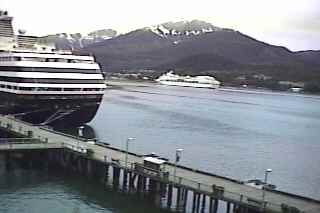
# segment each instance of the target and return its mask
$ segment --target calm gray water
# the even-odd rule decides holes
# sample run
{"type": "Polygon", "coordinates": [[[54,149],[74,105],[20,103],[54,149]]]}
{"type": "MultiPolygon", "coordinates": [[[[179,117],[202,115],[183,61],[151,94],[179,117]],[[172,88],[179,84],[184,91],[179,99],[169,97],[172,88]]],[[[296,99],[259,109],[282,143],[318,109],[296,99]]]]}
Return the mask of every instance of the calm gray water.
{"type": "MultiPolygon", "coordinates": [[[[320,97],[277,93],[263,93],[168,87],[157,85],[144,87],[131,85],[120,89],[112,89],[107,91],[102,105],[95,119],[89,124],[94,130],[99,139],[118,147],[124,148],[127,137],[136,137],[130,144],[130,151],[141,153],[154,152],[174,160],[175,148],[184,148],[181,164],[196,167],[217,174],[243,180],[263,177],[265,168],[272,168],[273,172],[269,177],[269,182],[277,185],[279,189],[320,199],[320,97]]],[[[8,213],[25,212],[76,212],[75,208],[80,208],[82,212],[122,212],[161,212],[138,201],[133,198],[105,190],[100,186],[78,177],[71,177],[55,173],[42,173],[38,171],[31,171],[17,170],[13,173],[0,173],[0,212],[8,213]]]]}
{"type": "Polygon", "coordinates": [[[165,213],[165,211],[153,207],[131,195],[126,195],[112,191],[101,186],[101,184],[97,184],[79,176],[62,174],[57,171],[46,172],[37,170],[32,170],[14,169],[14,171],[3,173],[0,170],[0,212],[3,213],[87,213],[139,213],[144,212],[165,213]]]}
{"type": "Polygon", "coordinates": [[[111,90],[107,91],[105,100],[95,119],[90,124],[95,130],[100,139],[109,143],[124,148],[126,137],[133,137],[137,139],[130,144],[130,150],[140,153],[156,152],[162,156],[174,159],[175,148],[184,148],[181,164],[197,167],[210,172],[243,180],[255,178],[263,178],[265,169],[272,168],[273,172],[269,177],[270,182],[277,185],[279,189],[320,199],[320,96],[308,96],[280,93],[238,92],[164,86],[156,85],[147,87],[128,86],[121,90],[111,90]]]}

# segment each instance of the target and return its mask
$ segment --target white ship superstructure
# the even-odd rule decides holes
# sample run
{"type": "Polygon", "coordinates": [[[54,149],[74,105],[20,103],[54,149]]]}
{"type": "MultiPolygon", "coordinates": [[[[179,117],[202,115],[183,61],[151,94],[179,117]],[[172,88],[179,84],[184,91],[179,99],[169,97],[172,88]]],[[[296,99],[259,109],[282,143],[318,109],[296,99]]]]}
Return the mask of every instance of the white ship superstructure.
{"type": "Polygon", "coordinates": [[[93,56],[83,56],[67,55],[52,53],[24,53],[13,51],[8,52],[0,52],[0,91],[3,91],[18,94],[71,94],[103,94],[105,87],[99,66],[94,60],[93,56]]]}
{"type": "Polygon", "coordinates": [[[42,44],[38,43],[38,38],[34,36],[14,35],[12,27],[12,17],[9,17],[7,12],[0,10],[0,96],[1,100],[0,107],[0,113],[7,114],[19,114],[25,117],[28,121],[45,124],[50,124],[61,120],[75,124],[79,124],[89,122],[94,116],[99,106],[106,87],[104,81],[104,79],[99,66],[95,61],[94,57],[89,55],[77,55],[69,51],[58,51],[51,45],[42,44]]]}
{"type": "Polygon", "coordinates": [[[197,76],[193,77],[187,76],[180,76],[175,74],[171,71],[159,77],[156,81],[162,84],[166,85],[177,86],[188,87],[207,88],[215,89],[219,88],[220,84],[221,83],[214,78],[215,77],[207,76],[197,76]]]}

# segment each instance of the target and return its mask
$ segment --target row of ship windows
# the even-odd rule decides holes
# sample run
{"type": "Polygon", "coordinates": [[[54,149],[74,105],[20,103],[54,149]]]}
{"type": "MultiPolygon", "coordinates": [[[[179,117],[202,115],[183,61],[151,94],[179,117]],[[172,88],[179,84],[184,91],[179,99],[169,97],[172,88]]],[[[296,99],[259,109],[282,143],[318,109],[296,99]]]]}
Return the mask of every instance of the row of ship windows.
{"type": "Polygon", "coordinates": [[[95,63],[94,61],[86,60],[71,59],[57,58],[45,58],[27,57],[20,57],[14,56],[12,57],[0,57],[0,61],[26,61],[43,62],[54,62],[71,63],[82,63],[91,64],[95,63]]]}
{"type": "MultiPolygon", "coordinates": [[[[40,100],[53,99],[61,99],[61,96],[53,95],[40,95],[42,96],[36,95],[26,95],[28,96],[23,96],[23,99],[27,100],[42,99],[40,100]]],[[[66,99],[74,99],[72,100],[79,99],[88,99],[88,98],[92,99],[97,98],[95,99],[101,98],[101,95],[91,95],[93,94],[85,95],[65,95],[64,93],[63,98],[66,99]]]]}
{"type": "Polygon", "coordinates": [[[1,83],[0,88],[12,89],[15,90],[32,91],[104,91],[104,89],[102,88],[57,88],[39,87],[22,87],[7,85],[2,85],[1,83]]]}

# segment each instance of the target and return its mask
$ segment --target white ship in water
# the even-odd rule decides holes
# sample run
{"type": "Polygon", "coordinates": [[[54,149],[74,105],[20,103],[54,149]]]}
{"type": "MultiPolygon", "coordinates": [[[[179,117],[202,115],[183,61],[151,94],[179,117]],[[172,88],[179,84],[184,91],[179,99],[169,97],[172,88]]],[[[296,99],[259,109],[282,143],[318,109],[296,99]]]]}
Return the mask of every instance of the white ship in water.
{"type": "Polygon", "coordinates": [[[221,83],[214,78],[215,77],[207,76],[197,76],[193,77],[189,76],[180,76],[173,73],[173,71],[171,71],[159,77],[156,81],[160,83],[165,85],[176,86],[188,87],[205,88],[218,89],[221,83]]]}

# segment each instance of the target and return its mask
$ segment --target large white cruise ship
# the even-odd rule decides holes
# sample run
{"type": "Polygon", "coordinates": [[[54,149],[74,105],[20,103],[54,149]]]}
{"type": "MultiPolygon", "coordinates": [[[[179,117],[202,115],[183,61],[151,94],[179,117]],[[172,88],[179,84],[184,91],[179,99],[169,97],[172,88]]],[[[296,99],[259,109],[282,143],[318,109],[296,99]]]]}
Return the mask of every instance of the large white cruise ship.
{"type": "Polygon", "coordinates": [[[208,76],[197,76],[193,77],[187,76],[180,76],[175,74],[171,71],[159,77],[156,81],[160,83],[165,85],[176,86],[188,87],[207,88],[216,89],[220,87],[220,82],[215,79],[214,77],[208,76]]]}
{"type": "Polygon", "coordinates": [[[20,35],[15,35],[12,25],[12,17],[8,16],[8,12],[0,10],[0,114],[9,114],[17,116],[26,121],[38,124],[48,125],[61,123],[71,125],[77,125],[89,122],[94,117],[99,106],[106,88],[103,76],[99,66],[95,61],[94,57],[89,55],[77,55],[69,51],[61,51],[55,50],[53,46],[40,44],[37,37],[24,35],[22,31],[20,35]]]}

